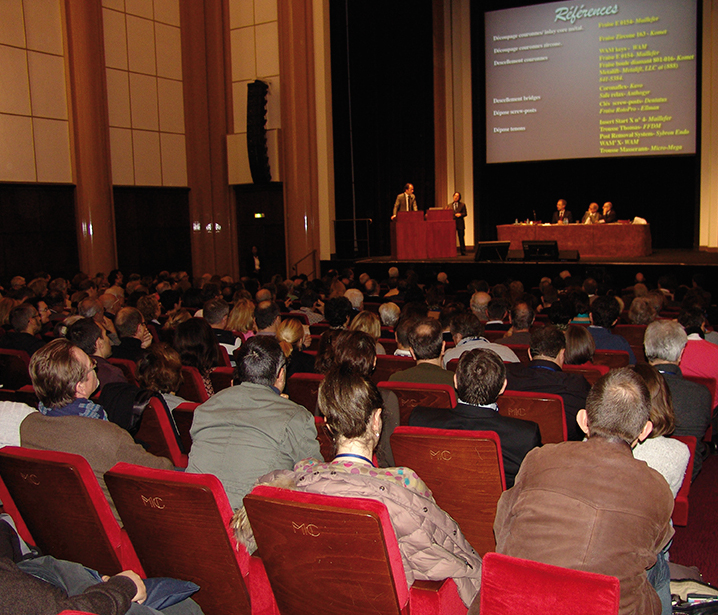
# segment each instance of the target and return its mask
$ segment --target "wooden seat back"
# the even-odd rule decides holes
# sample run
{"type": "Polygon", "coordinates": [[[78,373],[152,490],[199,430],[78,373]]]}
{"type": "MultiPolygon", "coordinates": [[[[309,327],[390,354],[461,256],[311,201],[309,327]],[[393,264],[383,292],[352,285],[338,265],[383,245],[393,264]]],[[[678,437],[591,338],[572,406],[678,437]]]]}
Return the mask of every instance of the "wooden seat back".
{"type": "Polygon", "coordinates": [[[391,437],[391,443],[396,465],[410,468],[418,474],[432,491],[437,504],[457,521],[468,541],[480,555],[495,549],[493,528],[498,500],[506,487],[500,440],[495,432],[434,429],[430,428],[400,426],[396,428],[391,437]]]}
{"type": "Polygon", "coordinates": [[[400,420],[400,425],[408,425],[410,415],[417,406],[440,408],[454,408],[457,403],[456,395],[453,387],[446,385],[419,383],[408,383],[384,381],[377,384],[378,388],[393,391],[397,396],[399,402],[400,420]]]}
{"type": "Polygon", "coordinates": [[[68,560],[111,575],[127,569],[143,572],[131,543],[116,521],[108,502],[89,464],[82,456],[63,452],[34,450],[18,447],[4,447],[0,452],[0,497],[6,510],[15,520],[19,517],[29,532],[33,543],[45,554],[59,559],[68,560]]]}
{"type": "Polygon", "coordinates": [[[13,390],[17,390],[25,386],[32,384],[29,372],[30,356],[24,351],[5,349],[0,349],[0,383],[5,388],[13,390]]]}
{"type": "Polygon", "coordinates": [[[560,396],[553,394],[513,391],[506,390],[497,400],[500,415],[532,421],[538,424],[541,432],[541,440],[543,444],[563,442],[567,440],[567,426],[563,400],[560,396]]]}
{"type": "Polygon", "coordinates": [[[109,363],[119,368],[123,373],[128,383],[139,386],[137,378],[137,363],[128,359],[115,358],[111,357],[107,359],[109,363]]]}
{"type": "Polygon", "coordinates": [[[372,375],[372,380],[376,383],[384,381],[388,381],[391,375],[396,372],[411,368],[416,365],[416,361],[410,357],[405,357],[389,355],[378,355],[375,367],[375,371],[372,375]]]}
{"type": "Polygon", "coordinates": [[[630,359],[627,351],[619,350],[602,350],[597,349],[594,353],[593,364],[605,365],[612,368],[628,367],[630,359]]]}
{"type": "Polygon", "coordinates": [[[247,582],[249,574],[249,555],[243,547],[238,548],[232,530],[229,525],[233,512],[220,481],[213,475],[193,474],[151,469],[120,462],[105,474],[105,480],[124,526],[149,577],[168,577],[191,581],[199,585],[201,589],[192,596],[205,613],[240,613],[249,615],[251,611],[247,582]]]}
{"type": "Polygon", "coordinates": [[[235,368],[225,366],[221,366],[213,369],[210,375],[210,379],[212,382],[215,393],[225,389],[231,387],[233,383],[235,368]]]}
{"type": "Polygon", "coordinates": [[[195,409],[201,404],[193,402],[185,402],[173,409],[172,414],[176,426],[185,452],[188,456],[192,443],[190,433],[195,409]]]}

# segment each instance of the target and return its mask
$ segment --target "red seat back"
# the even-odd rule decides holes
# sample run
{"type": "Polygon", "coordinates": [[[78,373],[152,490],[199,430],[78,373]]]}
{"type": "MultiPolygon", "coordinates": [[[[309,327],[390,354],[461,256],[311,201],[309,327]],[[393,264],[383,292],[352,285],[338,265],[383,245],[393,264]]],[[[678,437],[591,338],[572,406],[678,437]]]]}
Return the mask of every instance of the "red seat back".
{"type": "Polygon", "coordinates": [[[226,367],[230,368],[232,367],[228,351],[226,347],[220,344],[218,344],[219,351],[218,355],[219,365],[221,367],[226,367]]]}
{"type": "Polygon", "coordinates": [[[24,386],[32,384],[29,372],[30,356],[24,351],[5,349],[0,349],[0,383],[5,388],[15,390],[22,388],[24,386]]]}
{"type": "Polygon", "coordinates": [[[625,338],[628,342],[636,358],[636,362],[645,362],[644,345],[643,347],[645,332],[647,325],[625,324],[617,324],[612,328],[612,332],[625,338]]]}
{"type": "Polygon", "coordinates": [[[628,367],[630,359],[627,351],[617,350],[609,350],[597,349],[594,353],[593,364],[605,365],[612,368],[628,367]]]}
{"type": "Polygon", "coordinates": [[[287,381],[285,391],[293,402],[305,407],[311,414],[316,414],[315,411],[317,403],[319,386],[324,379],[324,374],[300,373],[295,373],[287,381]]]}
{"type": "Polygon", "coordinates": [[[194,402],[187,402],[179,405],[172,411],[172,415],[179,433],[182,444],[186,454],[189,454],[192,443],[190,432],[193,420],[194,411],[199,404],[194,402]]]}
{"type": "Polygon", "coordinates": [[[201,587],[193,597],[206,613],[250,613],[250,599],[246,584],[249,576],[249,555],[243,547],[238,548],[232,530],[229,525],[233,512],[220,481],[214,475],[194,474],[150,469],[120,462],[105,474],[105,480],[127,532],[149,577],[168,577],[192,581],[201,587]]]}
{"type": "Polygon", "coordinates": [[[506,487],[500,441],[496,432],[434,429],[430,428],[400,426],[396,428],[391,437],[391,443],[396,465],[410,468],[418,474],[432,491],[437,504],[456,520],[468,541],[480,555],[495,549],[493,528],[498,500],[506,487]]]}
{"type": "Polygon", "coordinates": [[[696,438],[693,436],[671,436],[682,442],[688,446],[690,453],[689,463],[688,463],[681,487],[676,495],[672,517],[673,524],[677,526],[686,526],[688,522],[689,502],[689,495],[694,463],[696,444],[696,438]]]}
{"type": "Polygon", "coordinates": [[[139,386],[137,379],[137,365],[133,360],[109,357],[108,362],[122,370],[125,377],[129,383],[139,386]]]}
{"type": "Polygon", "coordinates": [[[381,613],[398,615],[408,605],[409,595],[397,541],[385,506],[376,500],[335,497],[258,486],[243,500],[280,612],[295,615],[323,615],[381,613]]]}
{"type": "Polygon", "coordinates": [[[400,420],[400,425],[408,425],[410,416],[415,407],[420,406],[438,408],[454,408],[457,403],[456,395],[453,386],[419,383],[408,383],[384,381],[377,384],[378,388],[393,391],[397,396],[399,402],[400,420]]]}
{"type": "Polygon", "coordinates": [[[542,444],[563,442],[567,440],[567,426],[563,400],[560,396],[552,394],[512,391],[506,390],[497,400],[500,415],[532,421],[538,424],[541,432],[542,444]]]}
{"type": "Polygon", "coordinates": [[[522,364],[526,364],[530,363],[529,354],[529,345],[522,344],[518,344],[508,345],[507,343],[506,347],[510,349],[515,353],[519,360],[522,364]]]}
{"type": "Polygon", "coordinates": [[[151,398],[142,415],[140,427],[134,438],[143,444],[148,451],[152,454],[170,459],[176,467],[187,468],[187,455],[180,450],[173,426],[167,411],[162,402],[156,396],[151,398]]]}
{"type": "Polygon", "coordinates": [[[215,393],[225,389],[231,387],[233,383],[235,368],[231,367],[221,366],[213,369],[213,370],[210,374],[210,379],[212,382],[215,393]]]}
{"type": "Polygon", "coordinates": [[[608,367],[604,365],[595,365],[591,367],[584,365],[571,365],[563,363],[562,370],[569,373],[576,373],[581,375],[592,385],[603,375],[609,371],[608,367]]]}
{"type": "Polygon", "coordinates": [[[480,602],[480,615],[534,615],[538,613],[550,613],[554,615],[617,615],[619,606],[620,594],[619,579],[610,576],[568,569],[494,553],[488,553],[483,560],[480,602]]]}
{"type": "Polygon", "coordinates": [[[384,381],[388,381],[391,375],[396,372],[411,368],[416,365],[416,361],[410,357],[405,357],[389,355],[378,355],[375,367],[375,371],[372,375],[372,380],[376,383],[384,381]]]}
{"type": "Polygon", "coordinates": [[[34,543],[44,554],[75,562],[110,575],[128,569],[143,572],[132,546],[115,519],[105,496],[89,464],[82,456],[63,452],[33,450],[19,447],[6,447],[0,450],[0,497],[7,511],[14,517],[19,515],[32,537],[34,543]]]}
{"type": "Polygon", "coordinates": [[[202,377],[197,369],[193,367],[183,365],[182,370],[183,382],[177,394],[181,398],[198,403],[203,403],[209,399],[202,377]]]}

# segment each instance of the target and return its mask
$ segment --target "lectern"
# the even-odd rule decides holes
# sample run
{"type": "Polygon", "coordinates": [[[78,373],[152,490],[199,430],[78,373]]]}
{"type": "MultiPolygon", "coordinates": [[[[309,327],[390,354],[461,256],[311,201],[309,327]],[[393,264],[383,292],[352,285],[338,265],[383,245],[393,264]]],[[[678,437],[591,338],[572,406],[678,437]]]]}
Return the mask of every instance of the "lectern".
{"type": "Polygon", "coordinates": [[[427,258],[432,259],[450,258],[456,256],[456,225],[453,213],[453,209],[437,209],[428,209],[426,224],[427,246],[427,258]]]}
{"type": "Polygon", "coordinates": [[[399,260],[423,260],[427,258],[427,245],[426,228],[423,211],[398,211],[396,220],[391,222],[391,236],[392,258],[399,260]]]}

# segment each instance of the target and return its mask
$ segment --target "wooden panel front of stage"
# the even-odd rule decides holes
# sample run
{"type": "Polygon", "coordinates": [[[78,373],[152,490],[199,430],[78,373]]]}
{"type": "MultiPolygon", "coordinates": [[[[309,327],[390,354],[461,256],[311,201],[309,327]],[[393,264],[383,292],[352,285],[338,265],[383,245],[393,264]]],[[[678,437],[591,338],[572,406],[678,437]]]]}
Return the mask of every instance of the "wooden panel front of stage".
{"type": "Polygon", "coordinates": [[[582,258],[629,258],[647,256],[652,254],[650,225],[644,225],[625,223],[587,225],[579,224],[561,225],[557,224],[547,225],[517,224],[497,226],[498,241],[511,241],[510,249],[522,251],[522,240],[540,241],[553,240],[557,241],[559,250],[577,250],[582,258]]]}

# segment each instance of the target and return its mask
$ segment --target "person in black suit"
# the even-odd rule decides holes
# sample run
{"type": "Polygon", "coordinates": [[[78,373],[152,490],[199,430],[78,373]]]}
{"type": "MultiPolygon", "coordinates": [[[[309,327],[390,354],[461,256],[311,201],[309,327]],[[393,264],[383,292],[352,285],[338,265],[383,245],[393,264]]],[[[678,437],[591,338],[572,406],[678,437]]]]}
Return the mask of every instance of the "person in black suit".
{"type": "Polygon", "coordinates": [[[612,202],[607,202],[603,204],[603,209],[601,221],[603,223],[612,223],[617,222],[617,214],[613,209],[612,202]]]}
{"type": "Polygon", "coordinates": [[[461,255],[466,255],[465,240],[465,221],[464,219],[467,215],[466,205],[461,200],[461,195],[459,192],[455,192],[453,196],[453,201],[446,207],[453,209],[457,233],[459,241],[461,255]]]}
{"type": "Polygon", "coordinates": [[[415,196],[414,195],[414,188],[411,183],[407,183],[404,188],[404,192],[399,194],[396,198],[391,219],[395,221],[398,211],[417,211],[418,209],[415,196]]]}
{"type": "Polygon", "coordinates": [[[557,394],[563,398],[568,440],[582,440],[584,435],[576,421],[577,412],[585,407],[586,399],[591,386],[581,374],[562,372],[566,342],[563,332],[553,326],[538,327],[532,332],[529,353],[530,362],[526,365],[518,363],[510,365],[507,369],[508,389],[512,391],[522,391],[557,394]]]}
{"type": "Polygon", "coordinates": [[[557,203],[557,211],[553,213],[552,222],[553,224],[560,223],[573,223],[573,218],[572,213],[566,209],[567,203],[565,199],[560,199],[557,203]]]}
{"type": "Polygon", "coordinates": [[[491,350],[478,348],[464,353],[458,364],[454,380],[459,403],[452,409],[443,409],[418,407],[410,414],[409,425],[414,426],[447,429],[453,429],[496,432],[500,440],[507,488],[513,486],[515,477],[526,454],[532,449],[542,444],[538,425],[533,422],[500,415],[496,403],[499,396],[506,389],[506,369],[500,357],[491,350]]]}

